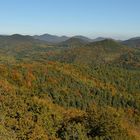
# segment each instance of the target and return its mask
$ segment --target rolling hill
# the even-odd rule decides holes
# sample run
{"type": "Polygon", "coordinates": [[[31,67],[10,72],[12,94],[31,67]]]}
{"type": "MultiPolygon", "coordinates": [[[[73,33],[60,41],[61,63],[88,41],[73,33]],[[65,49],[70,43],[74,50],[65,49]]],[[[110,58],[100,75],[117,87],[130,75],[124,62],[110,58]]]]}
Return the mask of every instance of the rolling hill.
{"type": "Polygon", "coordinates": [[[73,48],[78,47],[79,47],[83,46],[88,43],[88,41],[75,37],[73,37],[65,41],[58,44],[56,44],[60,47],[71,47],[69,48],[75,47],[73,48]]]}
{"type": "Polygon", "coordinates": [[[47,34],[42,34],[44,35],[37,35],[33,36],[34,38],[40,40],[45,41],[49,43],[59,43],[68,39],[70,38],[66,36],[59,36],[47,34]]]}
{"type": "MultiPolygon", "coordinates": [[[[120,43],[113,40],[107,39],[102,41],[89,43],[82,43],[80,42],[76,39],[77,42],[75,44],[73,40],[69,40],[69,41],[65,43],[70,46],[74,45],[72,46],[74,47],[60,51],[60,53],[56,55],[55,56],[54,58],[59,61],[64,62],[71,63],[75,63],[88,65],[101,64],[107,64],[111,63],[113,64],[120,63],[126,61],[127,61],[126,58],[129,54],[130,55],[136,60],[133,59],[131,62],[137,63],[138,66],[139,62],[140,62],[139,51],[134,49],[135,48],[130,48],[120,43]]],[[[63,44],[63,46],[66,46],[66,44],[63,44]]]]}
{"type": "Polygon", "coordinates": [[[94,42],[90,42],[83,39],[72,37],[60,43],[51,44],[34,38],[30,36],[15,35],[9,36],[0,36],[0,139],[5,140],[38,140],[64,140],[68,139],[75,140],[96,140],[100,139],[105,140],[119,140],[139,140],[140,126],[140,66],[140,50],[134,47],[130,47],[114,40],[110,39],[94,42]]]}
{"type": "Polygon", "coordinates": [[[140,37],[135,37],[137,38],[132,38],[128,40],[122,42],[122,43],[131,47],[135,47],[140,48],[140,37]]]}
{"type": "Polygon", "coordinates": [[[100,41],[106,39],[101,37],[95,39],[91,39],[87,37],[81,35],[71,36],[73,37],[63,36],[59,36],[47,34],[42,34],[44,35],[34,35],[33,38],[36,39],[43,41],[45,41],[49,43],[57,44],[58,43],[63,42],[71,38],[76,38],[82,40],[86,42],[100,41]]]}

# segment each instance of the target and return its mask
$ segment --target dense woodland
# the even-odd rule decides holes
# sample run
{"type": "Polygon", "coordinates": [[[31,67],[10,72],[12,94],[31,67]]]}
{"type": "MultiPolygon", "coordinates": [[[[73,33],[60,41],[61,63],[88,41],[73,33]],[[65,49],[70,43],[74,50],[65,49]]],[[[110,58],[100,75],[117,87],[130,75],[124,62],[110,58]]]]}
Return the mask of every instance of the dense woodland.
{"type": "Polygon", "coordinates": [[[77,38],[72,38],[66,41],[56,44],[52,44],[37,40],[29,36],[13,35],[11,36],[0,36],[0,140],[119,140],[140,140],[140,47],[128,45],[109,39],[97,42],[85,42],[77,38]]]}

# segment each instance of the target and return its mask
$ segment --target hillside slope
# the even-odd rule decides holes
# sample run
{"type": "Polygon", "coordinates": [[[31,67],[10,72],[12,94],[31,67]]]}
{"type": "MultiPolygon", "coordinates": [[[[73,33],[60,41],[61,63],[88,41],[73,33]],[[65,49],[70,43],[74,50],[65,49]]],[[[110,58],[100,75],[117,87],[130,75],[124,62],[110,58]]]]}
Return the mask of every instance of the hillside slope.
{"type": "Polygon", "coordinates": [[[131,47],[135,47],[140,48],[140,37],[135,37],[137,38],[132,38],[128,40],[122,42],[122,44],[123,44],[127,45],[131,47]]]}
{"type": "Polygon", "coordinates": [[[26,36],[15,35],[9,38],[5,37],[0,39],[0,120],[0,139],[23,140],[34,140],[38,139],[45,140],[63,140],[67,139],[78,140],[110,139],[119,140],[139,140],[140,126],[140,64],[140,53],[139,49],[131,48],[109,39],[97,42],[86,43],[78,39],[72,38],[65,43],[71,44],[69,46],[49,45],[26,36]]]}

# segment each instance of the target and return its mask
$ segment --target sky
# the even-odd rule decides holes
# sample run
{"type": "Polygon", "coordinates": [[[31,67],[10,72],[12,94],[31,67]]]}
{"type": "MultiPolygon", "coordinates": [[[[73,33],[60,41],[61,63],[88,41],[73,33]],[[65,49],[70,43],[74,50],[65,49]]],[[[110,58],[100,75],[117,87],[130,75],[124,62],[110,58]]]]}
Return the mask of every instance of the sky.
{"type": "Polygon", "coordinates": [[[120,39],[126,39],[132,37],[140,36],[140,0],[0,0],[0,34],[16,34],[14,33],[22,34],[26,34],[33,35],[38,34],[38,35],[46,33],[58,35],[60,36],[63,35],[71,36],[76,35],[82,35],[87,36],[91,38],[102,37],[110,37],[120,39]]]}

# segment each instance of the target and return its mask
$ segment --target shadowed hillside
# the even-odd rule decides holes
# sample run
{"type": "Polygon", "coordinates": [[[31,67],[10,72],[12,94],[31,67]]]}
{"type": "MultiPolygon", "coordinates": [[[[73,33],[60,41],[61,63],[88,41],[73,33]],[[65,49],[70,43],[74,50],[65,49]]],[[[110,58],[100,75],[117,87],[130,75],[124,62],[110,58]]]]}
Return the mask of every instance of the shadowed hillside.
{"type": "Polygon", "coordinates": [[[132,38],[128,40],[122,42],[122,43],[131,47],[135,47],[140,48],[140,37],[136,37],[138,38],[132,38]]]}

